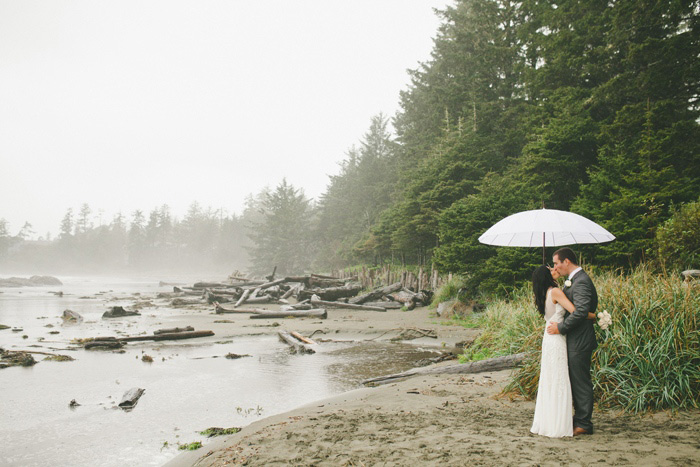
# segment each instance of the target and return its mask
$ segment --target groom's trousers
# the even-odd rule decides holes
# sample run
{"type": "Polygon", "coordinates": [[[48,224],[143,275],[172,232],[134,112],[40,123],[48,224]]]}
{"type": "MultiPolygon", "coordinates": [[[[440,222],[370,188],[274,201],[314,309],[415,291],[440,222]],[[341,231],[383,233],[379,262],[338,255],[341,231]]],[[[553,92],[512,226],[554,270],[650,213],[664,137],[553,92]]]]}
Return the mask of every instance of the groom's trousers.
{"type": "Polygon", "coordinates": [[[591,420],[593,409],[593,389],[590,372],[592,351],[568,351],[568,364],[574,409],[573,426],[582,428],[588,432],[593,434],[593,425],[591,420]]]}

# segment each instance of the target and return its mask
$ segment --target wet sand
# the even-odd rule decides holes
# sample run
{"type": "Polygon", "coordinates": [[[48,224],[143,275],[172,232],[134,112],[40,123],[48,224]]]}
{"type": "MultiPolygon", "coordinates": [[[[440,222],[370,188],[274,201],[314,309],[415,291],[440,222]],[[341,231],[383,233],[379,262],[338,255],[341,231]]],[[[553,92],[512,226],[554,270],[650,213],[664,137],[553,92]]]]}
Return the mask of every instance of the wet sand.
{"type": "MultiPolygon", "coordinates": [[[[646,415],[633,415],[598,410],[594,413],[595,435],[552,440],[529,433],[535,403],[518,397],[504,396],[501,392],[509,378],[510,370],[498,372],[459,376],[455,375],[420,376],[376,388],[362,388],[252,423],[237,434],[217,439],[196,451],[183,453],[166,465],[171,467],[241,465],[559,465],[700,465],[700,411],[646,415]]],[[[371,313],[330,310],[328,320],[278,320],[284,327],[306,333],[319,328],[335,338],[370,338],[389,339],[396,330],[404,327],[433,328],[439,334],[437,341],[449,346],[475,332],[443,324],[425,308],[410,312],[371,313]]],[[[237,332],[262,328],[257,322],[249,327],[236,326],[237,332]]],[[[249,318],[236,316],[235,321],[249,318]]]]}
{"type": "Polygon", "coordinates": [[[169,463],[168,467],[247,465],[492,465],[700,465],[700,413],[696,411],[676,414],[662,413],[644,416],[623,415],[613,411],[595,412],[596,434],[574,438],[550,439],[528,433],[535,403],[502,396],[499,392],[509,376],[509,370],[468,376],[447,375],[415,378],[377,388],[360,389],[253,423],[234,435],[216,441],[199,450],[182,454],[169,463]]]}

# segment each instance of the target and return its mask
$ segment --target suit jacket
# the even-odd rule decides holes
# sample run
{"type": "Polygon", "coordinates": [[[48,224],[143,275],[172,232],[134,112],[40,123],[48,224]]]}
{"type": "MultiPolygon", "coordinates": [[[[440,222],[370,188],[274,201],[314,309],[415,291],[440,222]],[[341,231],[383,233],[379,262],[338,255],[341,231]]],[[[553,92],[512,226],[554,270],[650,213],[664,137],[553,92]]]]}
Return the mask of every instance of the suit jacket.
{"type": "Polygon", "coordinates": [[[575,311],[571,314],[566,312],[564,321],[558,324],[559,332],[567,337],[567,351],[593,351],[597,346],[594,325],[595,320],[587,320],[588,314],[590,312],[595,314],[598,303],[598,298],[596,288],[590,278],[582,269],[573,276],[571,287],[564,287],[563,291],[567,297],[575,305],[575,311]]]}

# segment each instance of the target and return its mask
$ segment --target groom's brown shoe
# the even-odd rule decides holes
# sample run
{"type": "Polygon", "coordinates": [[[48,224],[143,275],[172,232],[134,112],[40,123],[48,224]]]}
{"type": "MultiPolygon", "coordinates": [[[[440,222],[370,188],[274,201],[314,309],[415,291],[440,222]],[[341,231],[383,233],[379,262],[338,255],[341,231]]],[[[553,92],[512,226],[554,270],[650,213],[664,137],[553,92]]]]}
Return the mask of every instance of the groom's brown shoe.
{"type": "Polygon", "coordinates": [[[577,436],[585,434],[590,434],[588,431],[580,427],[575,427],[573,431],[573,436],[577,436]]]}

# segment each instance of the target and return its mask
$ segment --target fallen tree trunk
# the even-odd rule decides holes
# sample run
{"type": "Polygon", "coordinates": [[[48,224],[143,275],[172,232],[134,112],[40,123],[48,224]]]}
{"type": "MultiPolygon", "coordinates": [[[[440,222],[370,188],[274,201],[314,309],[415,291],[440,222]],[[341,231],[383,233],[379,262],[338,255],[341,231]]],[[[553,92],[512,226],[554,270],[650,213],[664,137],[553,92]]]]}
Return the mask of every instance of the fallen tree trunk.
{"type": "Polygon", "coordinates": [[[313,300],[312,298],[311,302],[313,305],[333,307],[339,308],[352,309],[363,310],[368,311],[372,311],[387,312],[386,308],[375,306],[370,306],[339,302],[335,302],[320,300],[313,300]]]}
{"type": "Polygon", "coordinates": [[[240,305],[245,302],[246,298],[247,299],[251,292],[251,289],[246,289],[241,296],[235,304],[234,307],[238,307],[240,305]]]}
{"type": "Polygon", "coordinates": [[[298,294],[298,299],[307,299],[315,295],[319,296],[323,300],[333,301],[340,298],[353,297],[357,295],[362,288],[359,284],[352,286],[333,287],[325,288],[314,288],[300,291],[298,294]]]}
{"type": "Polygon", "coordinates": [[[85,343],[85,348],[87,349],[95,347],[104,347],[119,348],[126,342],[148,341],[149,340],[159,341],[168,340],[178,340],[212,336],[215,335],[213,331],[207,330],[202,331],[184,331],[140,336],[114,337],[99,337],[93,338],[93,341],[85,343]]]}
{"type": "Polygon", "coordinates": [[[296,286],[291,287],[282,295],[281,299],[287,299],[293,295],[293,294],[298,293],[298,290],[300,286],[298,283],[296,286]]]}
{"type": "Polygon", "coordinates": [[[275,298],[270,295],[265,294],[267,295],[253,297],[246,300],[246,303],[268,303],[276,300],[275,298]]]}
{"type": "Polygon", "coordinates": [[[291,317],[307,317],[323,319],[327,319],[327,313],[326,309],[318,308],[319,309],[303,310],[273,311],[263,310],[251,315],[250,319],[284,318],[291,317]]]}
{"type": "Polygon", "coordinates": [[[402,284],[398,281],[397,283],[384,287],[376,289],[366,294],[361,295],[350,299],[349,302],[353,304],[361,304],[365,302],[379,299],[384,296],[392,293],[402,289],[402,284]]]}
{"type": "Polygon", "coordinates": [[[467,374],[484,372],[489,371],[497,371],[512,368],[518,366],[527,357],[525,352],[517,354],[492,358],[484,360],[462,364],[422,368],[416,368],[400,373],[364,380],[362,384],[369,385],[378,385],[390,383],[400,379],[418,375],[441,374],[467,374]]]}
{"type": "Polygon", "coordinates": [[[187,331],[172,333],[166,333],[150,336],[139,336],[120,338],[119,340],[127,342],[133,341],[156,340],[154,341],[173,340],[178,340],[213,336],[215,335],[213,331],[207,330],[201,331],[187,331]]]}
{"type": "Polygon", "coordinates": [[[259,285],[259,288],[263,290],[273,286],[281,284],[285,282],[286,282],[286,278],[283,278],[275,280],[259,285]]]}
{"type": "Polygon", "coordinates": [[[123,341],[112,338],[114,340],[109,340],[103,339],[97,340],[90,342],[85,343],[84,346],[85,350],[89,350],[94,349],[103,350],[118,349],[122,348],[125,344],[123,341]]]}
{"type": "Polygon", "coordinates": [[[306,353],[311,354],[315,353],[315,350],[303,343],[294,338],[292,335],[285,331],[279,331],[278,334],[281,340],[289,345],[294,353],[306,353]]]}
{"type": "Polygon", "coordinates": [[[184,328],[177,328],[179,327],[174,328],[162,329],[154,331],[153,335],[157,335],[173,333],[177,333],[189,331],[194,331],[194,329],[192,326],[188,326],[184,328]]]}
{"type": "Polygon", "coordinates": [[[303,336],[297,332],[295,331],[291,331],[290,334],[297,339],[307,344],[315,345],[318,344],[314,341],[310,339],[303,336]]]}
{"type": "Polygon", "coordinates": [[[261,311],[266,311],[268,310],[254,309],[249,309],[227,308],[222,306],[218,303],[214,303],[215,307],[215,312],[218,314],[223,314],[230,313],[228,314],[245,313],[257,313],[261,311]]]}
{"type": "Polygon", "coordinates": [[[370,306],[381,307],[387,309],[399,309],[403,308],[404,304],[400,302],[392,301],[373,301],[371,302],[366,302],[361,306],[370,306]]]}

